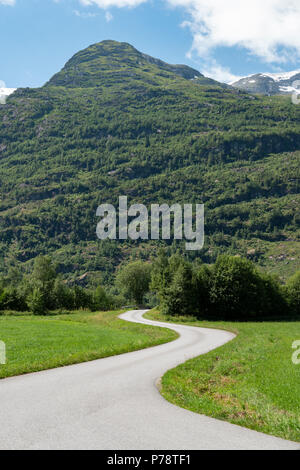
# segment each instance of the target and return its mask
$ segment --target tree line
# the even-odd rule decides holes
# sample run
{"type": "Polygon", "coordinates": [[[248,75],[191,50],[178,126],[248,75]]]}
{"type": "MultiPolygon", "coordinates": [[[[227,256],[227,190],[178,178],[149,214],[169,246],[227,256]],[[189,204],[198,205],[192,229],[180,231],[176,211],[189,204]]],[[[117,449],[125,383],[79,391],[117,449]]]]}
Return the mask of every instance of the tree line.
{"type": "Polygon", "coordinates": [[[290,317],[300,317],[300,270],[283,285],[277,277],[260,271],[253,262],[238,256],[220,255],[214,265],[206,265],[189,261],[179,254],[168,255],[163,251],[151,262],[137,261],[124,265],[117,271],[114,285],[109,288],[96,285],[85,288],[76,285],[70,285],[58,275],[50,257],[37,257],[32,271],[29,275],[24,276],[15,283],[4,279],[0,280],[0,311],[29,311],[37,315],[44,315],[53,311],[86,309],[91,311],[115,309],[129,305],[153,307],[159,305],[162,312],[169,316],[195,316],[200,319],[214,319],[246,321],[251,320],[286,319],[290,317]]]}
{"type": "Polygon", "coordinates": [[[169,257],[162,254],[153,265],[151,286],[158,294],[161,311],[169,316],[184,315],[193,315],[200,319],[245,320],[251,320],[284,319],[290,316],[300,316],[300,270],[288,280],[286,284],[281,284],[277,277],[262,272],[257,269],[254,263],[241,257],[224,255],[219,256],[215,264],[210,266],[204,265],[196,266],[176,255],[169,257]]]}

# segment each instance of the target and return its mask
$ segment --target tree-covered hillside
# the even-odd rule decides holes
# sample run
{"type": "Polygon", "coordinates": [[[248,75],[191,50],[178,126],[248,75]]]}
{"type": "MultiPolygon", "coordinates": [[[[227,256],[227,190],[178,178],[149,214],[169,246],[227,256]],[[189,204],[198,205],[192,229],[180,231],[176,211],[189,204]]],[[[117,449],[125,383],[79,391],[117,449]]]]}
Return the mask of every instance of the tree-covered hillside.
{"type": "MultiPolygon", "coordinates": [[[[96,237],[96,207],[103,202],[117,204],[119,195],[127,195],[130,203],[206,203],[206,242],[202,252],[191,254],[209,263],[214,261],[219,253],[242,254],[272,269],[284,277],[299,268],[299,221],[300,106],[293,105],[288,97],[256,97],[210,80],[186,66],[173,66],[140,53],[128,44],[104,41],[76,54],[45,86],[37,89],[20,89],[7,99],[7,105],[0,105],[0,271],[13,276],[13,266],[18,265],[28,270],[37,254],[51,254],[65,278],[75,280],[88,279],[90,274],[100,271],[107,282],[123,259],[141,257],[146,260],[162,242],[100,242],[96,237]]],[[[171,242],[170,251],[180,247],[171,242]]]]}

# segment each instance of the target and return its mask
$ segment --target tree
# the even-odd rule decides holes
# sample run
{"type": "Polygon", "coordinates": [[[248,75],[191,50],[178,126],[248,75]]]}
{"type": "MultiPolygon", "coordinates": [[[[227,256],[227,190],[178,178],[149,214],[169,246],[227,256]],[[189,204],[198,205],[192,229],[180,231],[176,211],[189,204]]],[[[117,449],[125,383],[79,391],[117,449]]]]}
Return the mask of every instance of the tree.
{"type": "Polygon", "coordinates": [[[93,293],[92,300],[92,304],[91,308],[95,311],[100,310],[109,310],[112,306],[113,303],[111,298],[108,296],[103,287],[100,286],[99,285],[93,293]]]}
{"type": "Polygon", "coordinates": [[[210,293],[210,298],[212,305],[212,315],[217,317],[233,319],[239,317],[246,316],[255,309],[253,303],[257,294],[256,287],[254,280],[255,276],[253,265],[249,261],[236,257],[223,255],[218,257],[213,269],[210,293]],[[248,298],[248,304],[246,304],[248,298]]]}
{"type": "Polygon", "coordinates": [[[179,315],[196,315],[197,311],[197,279],[192,266],[190,263],[183,261],[178,267],[174,275],[171,283],[169,287],[165,289],[161,305],[163,313],[174,316],[179,315]]]}
{"type": "Polygon", "coordinates": [[[34,266],[32,275],[32,279],[41,283],[42,287],[45,288],[50,286],[53,287],[56,276],[56,271],[51,261],[51,258],[47,256],[39,256],[35,259],[34,266]]]}
{"type": "Polygon", "coordinates": [[[55,308],[55,299],[53,294],[56,276],[56,272],[55,268],[52,263],[50,257],[46,256],[40,256],[35,259],[33,271],[32,275],[29,278],[29,285],[30,293],[28,297],[28,303],[32,311],[34,309],[36,313],[44,308],[45,312],[49,309],[55,308]],[[35,305],[39,305],[36,308],[35,305]]]}
{"type": "Polygon", "coordinates": [[[47,307],[44,293],[41,288],[37,287],[35,287],[32,292],[29,296],[28,301],[28,305],[29,307],[31,312],[35,315],[46,315],[47,313],[47,307]]]}
{"type": "Polygon", "coordinates": [[[278,318],[283,318],[289,314],[289,307],[286,299],[284,287],[280,283],[276,276],[270,274],[264,273],[259,273],[260,281],[260,288],[259,293],[257,297],[257,316],[260,316],[261,319],[278,318]]]}
{"type": "Polygon", "coordinates": [[[161,250],[158,257],[155,260],[152,266],[151,275],[151,280],[150,289],[157,293],[159,297],[160,301],[163,301],[166,289],[169,288],[173,280],[174,276],[177,271],[183,260],[181,256],[177,253],[172,255],[173,256],[168,256],[165,250],[161,250]]]}
{"type": "Polygon", "coordinates": [[[92,300],[92,296],[90,292],[86,289],[83,289],[82,287],[75,285],[74,290],[74,305],[75,309],[88,308],[92,308],[92,304],[93,304],[92,300]]]}
{"type": "Polygon", "coordinates": [[[0,287],[0,309],[6,310],[23,311],[27,310],[26,296],[22,294],[21,288],[10,285],[2,289],[0,287]]]}
{"type": "Polygon", "coordinates": [[[55,308],[59,308],[72,309],[74,306],[74,299],[73,290],[68,287],[60,278],[56,278],[54,284],[52,293],[52,297],[53,303],[55,308]]]}
{"type": "Polygon", "coordinates": [[[141,261],[137,261],[129,264],[121,268],[117,275],[116,280],[117,285],[122,292],[124,293],[125,297],[132,301],[136,302],[137,305],[142,305],[145,294],[149,291],[150,282],[151,278],[151,265],[141,261]]]}
{"type": "Polygon", "coordinates": [[[300,316],[300,271],[299,271],[287,281],[287,287],[286,285],[288,301],[291,311],[298,316],[300,316]]]}
{"type": "Polygon", "coordinates": [[[259,273],[252,262],[242,258],[222,255],[217,260],[212,272],[211,288],[210,289],[211,311],[212,315],[218,318],[236,320],[247,320],[258,317],[262,319],[266,318],[275,317],[286,313],[287,309],[283,294],[282,289],[278,281],[274,277],[259,273]]]}
{"type": "Polygon", "coordinates": [[[197,297],[196,314],[198,318],[205,318],[208,314],[211,309],[210,293],[212,278],[212,271],[210,267],[205,266],[201,266],[197,273],[196,282],[196,293],[197,297]]]}

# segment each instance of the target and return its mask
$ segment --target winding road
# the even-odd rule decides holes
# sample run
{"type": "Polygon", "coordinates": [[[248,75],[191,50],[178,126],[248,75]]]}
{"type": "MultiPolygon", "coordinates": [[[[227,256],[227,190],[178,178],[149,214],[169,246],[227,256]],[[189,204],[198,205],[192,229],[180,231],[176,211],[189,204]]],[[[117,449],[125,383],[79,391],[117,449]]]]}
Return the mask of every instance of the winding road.
{"type": "Polygon", "coordinates": [[[224,331],[155,322],[143,318],[144,311],[131,311],[120,316],[123,320],[166,327],[176,331],[181,335],[178,339],[170,343],[122,355],[27,375],[0,380],[0,449],[92,449],[115,450],[148,450],[237,449],[300,449],[300,444],[282,440],[184,410],[169,403],[162,398],[156,386],[158,379],[169,369],[189,359],[214,349],[233,339],[234,335],[224,331]]]}

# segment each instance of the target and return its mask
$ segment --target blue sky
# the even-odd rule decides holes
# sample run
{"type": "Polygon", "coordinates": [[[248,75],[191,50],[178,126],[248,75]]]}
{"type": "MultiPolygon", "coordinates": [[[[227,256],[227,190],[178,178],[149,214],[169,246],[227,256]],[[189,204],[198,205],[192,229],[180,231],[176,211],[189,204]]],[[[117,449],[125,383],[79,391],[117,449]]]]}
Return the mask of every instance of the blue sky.
{"type": "Polygon", "coordinates": [[[300,22],[300,0],[253,0],[248,3],[237,0],[0,0],[0,30],[1,52],[0,79],[5,82],[7,87],[39,87],[55,74],[73,54],[91,44],[106,39],[112,39],[129,42],[142,51],[171,63],[185,63],[216,79],[226,81],[253,73],[272,71],[276,72],[300,69],[300,40],[298,31],[300,22]]]}

